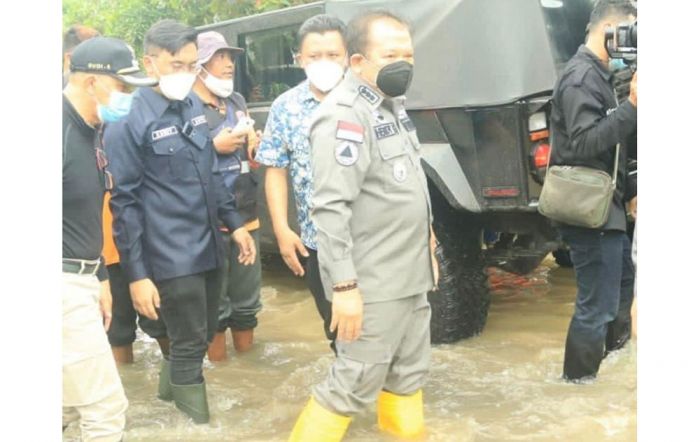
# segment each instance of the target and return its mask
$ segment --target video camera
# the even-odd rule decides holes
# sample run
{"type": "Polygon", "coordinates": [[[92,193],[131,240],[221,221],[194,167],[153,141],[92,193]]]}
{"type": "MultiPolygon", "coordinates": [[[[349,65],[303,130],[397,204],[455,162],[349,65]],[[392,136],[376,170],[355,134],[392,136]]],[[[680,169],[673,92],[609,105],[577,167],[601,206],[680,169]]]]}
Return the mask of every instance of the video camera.
{"type": "Polygon", "coordinates": [[[631,24],[623,24],[619,25],[614,29],[608,27],[605,31],[605,46],[608,53],[611,58],[621,59],[634,71],[636,70],[637,54],[637,21],[631,24]]]}

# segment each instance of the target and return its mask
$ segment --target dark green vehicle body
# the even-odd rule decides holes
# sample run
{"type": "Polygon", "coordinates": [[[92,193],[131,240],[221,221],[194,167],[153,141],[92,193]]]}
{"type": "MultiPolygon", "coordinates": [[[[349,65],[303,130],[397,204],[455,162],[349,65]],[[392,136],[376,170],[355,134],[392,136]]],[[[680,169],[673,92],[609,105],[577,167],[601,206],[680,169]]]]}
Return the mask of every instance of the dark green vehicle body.
{"type": "MultiPolygon", "coordinates": [[[[347,21],[359,12],[380,7],[399,14],[411,23],[415,50],[415,75],[405,103],[422,145],[423,166],[429,179],[441,263],[440,291],[433,295],[433,342],[448,342],[480,333],[485,323],[489,302],[484,268],[489,265],[524,274],[534,269],[548,253],[561,244],[550,222],[536,212],[544,171],[540,161],[548,145],[547,131],[551,94],[558,71],[583,41],[593,1],[580,0],[328,0],[208,25],[200,29],[217,31],[247,52],[237,60],[235,86],[245,97],[257,127],[264,127],[271,102],[280,94],[305,79],[304,71],[295,64],[296,32],[303,21],[316,14],[329,13],[347,21]],[[483,240],[483,231],[494,233],[497,239],[486,245],[483,240]]],[[[261,184],[259,197],[262,223],[261,249],[270,252],[278,252],[261,184]]],[[[290,194],[289,221],[291,227],[297,229],[296,215],[290,194]]]]}

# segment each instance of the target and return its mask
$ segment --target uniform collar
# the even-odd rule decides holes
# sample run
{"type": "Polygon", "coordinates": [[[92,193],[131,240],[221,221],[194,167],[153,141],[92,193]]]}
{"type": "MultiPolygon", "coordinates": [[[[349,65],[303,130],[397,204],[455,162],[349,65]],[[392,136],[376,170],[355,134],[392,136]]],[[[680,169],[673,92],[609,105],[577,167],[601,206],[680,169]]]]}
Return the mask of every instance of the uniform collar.
{"type": "MultiPolygon", "coordinates": [[[[157,92],[152,88],[141,88],[136,92],[142,94],[144,98],[156,115],[158,117],[162,116],[168,108],[172,107],[176,109],[178,108],[177,101],[170,100],[161,94],[157,92]]],[[[183,101],[187,106],[192,106],[192,99],[194,92],[192,90],[183,101]]]]}
{"type": "Polygon", "coordinates": [[[612,80],[613,76],[607,66],[603,63],[601,59],[592,52],[589,48],[584,45],[581,45],[577,52],[581,57],[591,62],[595,68],[608,82],[612,80]]]}

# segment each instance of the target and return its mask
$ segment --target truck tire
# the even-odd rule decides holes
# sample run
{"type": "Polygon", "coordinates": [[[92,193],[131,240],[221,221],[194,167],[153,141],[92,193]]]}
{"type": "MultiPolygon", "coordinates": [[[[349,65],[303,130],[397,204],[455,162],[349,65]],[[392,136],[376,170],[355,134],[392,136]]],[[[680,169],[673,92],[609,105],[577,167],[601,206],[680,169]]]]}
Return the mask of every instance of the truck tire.
{"type": "Polygon", "coordinates": [[[480,334],[485,326],[490,304],[490,297],[485,270],[485,262],[481,249],[481,228],[471,219],[464,214],[453,209],[439,196],[434,196],[432,200],[434,217],[433,227],[439,243],[435,253],[439,264],[440,276],[437,290],[427,295],[432,309],[431,324],[431,340],[433,344],[449,343],[480,334]]]}

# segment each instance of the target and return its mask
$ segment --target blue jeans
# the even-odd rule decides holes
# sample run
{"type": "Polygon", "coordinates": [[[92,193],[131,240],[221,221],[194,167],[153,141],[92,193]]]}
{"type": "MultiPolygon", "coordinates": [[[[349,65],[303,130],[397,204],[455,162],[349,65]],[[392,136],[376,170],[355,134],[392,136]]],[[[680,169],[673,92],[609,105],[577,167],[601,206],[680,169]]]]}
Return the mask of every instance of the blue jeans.
{"type": "Polygon", "coordinates": [[[577,295],[575,311],[569,327],[566,343],[563,375],[565,379],[574,380],[596,376],[602,359],[611,351],[621,348],[628,341],[630,330],[630,308],[632,303],[635,273],[631,257],[629,237],[623,232],[580,228],[567,226],[558,228],[564,241],[569,247],[576,277],[577,295]]]}

